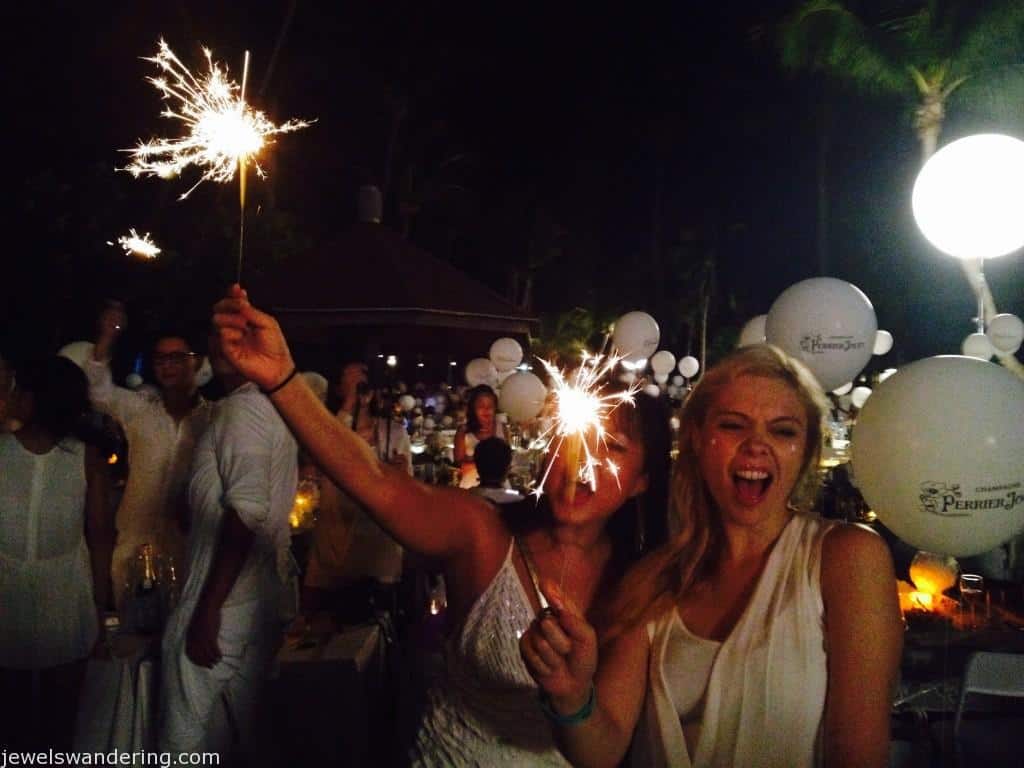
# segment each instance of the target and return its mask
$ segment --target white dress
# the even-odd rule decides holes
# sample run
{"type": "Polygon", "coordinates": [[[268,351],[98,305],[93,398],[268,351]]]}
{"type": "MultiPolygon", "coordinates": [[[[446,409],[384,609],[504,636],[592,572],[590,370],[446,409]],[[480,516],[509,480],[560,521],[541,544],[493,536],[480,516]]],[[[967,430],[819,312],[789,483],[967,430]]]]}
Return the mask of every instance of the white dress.
{"type": "Polygon", "coordinates": [[[827,660],[820,578],[821,547],[826,532],[839,523],[796,514],[781,533],[745,611],[715,656],[704,697],[701,733],[697,745],[687,745],[664,667],[667,644],[678,616],[675,608],[647,626],[651,645],[646,697],[633,741],[632,764],[636,766],[677,766],[681,768],[806,768],[820,764],[820,739],[827,684],[827,660]]]}
{"type": "Polygon", "coordinates": [[[445,677],[439,686],[428,691],[428,702],[412,752],[412,763],[419,766],[564,766],[569,765],[555,745],[551,726],[540,709],[538,691],[520,656],[518,640],[534,618],[534,611],[514,565],[513,556],[514,545],[511,541],[505,560],[492,581],[472,606],[461,629],[447,643],[445,677]]]}
{"type": "Polygon", "coordinates": [[[87,657],[96,639],[98,630],[89,553],[84,535],[86,487],[83,443],[69,438],[40,456],[25,449],[13,434],[0,434],[0,614],[0,667],[15,669],[41,669],[87,657]]]}
{"type": "Polygon", "coordinates": [[[297,445],[269,400],[250,382],[217,403],[215,418],[197,445],[188,496],[194,517],[188,556],[189,574],[178,606],[168,619],[162,642],[162,663],[160,749],[169,752],[228,751],[234,739],[246,740],[254,703],[281,638],[282,603],[288,589],[285,570],[290,542],[288,519],[297,486],[297,445]],[[229,505],[254,535],[249,555],[222,607],[217,643],[222,657],[210,670],[193,664],[185,652],[187,630],[213,564],[224,507],[229,505]]]}

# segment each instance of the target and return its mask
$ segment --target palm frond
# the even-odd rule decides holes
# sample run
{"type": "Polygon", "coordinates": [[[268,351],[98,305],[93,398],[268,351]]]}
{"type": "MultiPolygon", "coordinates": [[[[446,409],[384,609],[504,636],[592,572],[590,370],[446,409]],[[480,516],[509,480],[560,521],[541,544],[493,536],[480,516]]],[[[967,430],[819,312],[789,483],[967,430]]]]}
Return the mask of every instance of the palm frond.
{"type": "Polygon", "coordinates": [[[837,0],[805,0],[779,27],[780,60],[785,68],[796,71],[803,70],[817,71],[849,81],[866,90],[889,92],[906,92],[914,87],[906,71],[907,60],[896,36],[887,35],[885,30],[869,26],[837,0]]]}

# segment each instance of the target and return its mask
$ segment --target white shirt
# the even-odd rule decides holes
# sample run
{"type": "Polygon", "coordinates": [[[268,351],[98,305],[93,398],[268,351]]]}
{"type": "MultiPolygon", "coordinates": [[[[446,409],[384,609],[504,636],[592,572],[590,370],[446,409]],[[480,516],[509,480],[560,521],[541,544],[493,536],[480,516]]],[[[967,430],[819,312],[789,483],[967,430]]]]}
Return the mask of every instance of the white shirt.
{"type": "Polygon", "coordinates": [[[116,516],[118,535],[143,542],[146,534],[161,530],[175,516],[177,504],[182,500],[196,443],[209,424],[211,416],[211,404],[200,397],[195,408],[178,423],[168,412],[161,399],[146,392],[137,392],[114,386],[108,364],[88,358],[83,366],[90,384],[90,397],[95,408],[115,418],[121,425],[128,443],[129,476],[116,516]]]}

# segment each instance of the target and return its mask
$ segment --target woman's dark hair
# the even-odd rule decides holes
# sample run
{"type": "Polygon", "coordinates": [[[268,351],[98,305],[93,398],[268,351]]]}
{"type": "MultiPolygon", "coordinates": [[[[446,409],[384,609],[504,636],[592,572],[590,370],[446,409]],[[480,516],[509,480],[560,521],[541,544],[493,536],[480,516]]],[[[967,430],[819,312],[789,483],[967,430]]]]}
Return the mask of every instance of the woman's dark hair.
{"type": "MultiPolygon", "coordinates": [[[[644,452],[643,470],[647,476],[647,487],[644,492],[626,501],[613,515],[606,525],[613,547],[613,559],[619,572],[648,552],[664,544],[668,537],[668,496],[671,462],[670,450],[672,441],[668,406],[664,397],[654,398],[639,393],[633,406],[625,404],[618,407],[612,417],[623,431],[643,444],[644,452]]],[[[517,504],[500,504],[504,519],[513,535],[522,535],[550,521],[546,494],[537,501],[532,495],[529,499],[517,504]]],[[[615,391],[611,387],[604,392],[615,391]]]]}
{"type": "Polygon", "coordinates": [[[615,554],[623,563],[628,564],[665,543],[668,537],[668,499],[671,464],[671,434],[669,409],[666,398],[637,394],[634,406],[624,405],[616,409],[614,416],[623,430],[632,438],[640,439],[644,447],[643,471],[647,476],[647,487],[644,492],[628,500],[608,522],[608,532],[612,540],[615,554]]]}
{"type": "Polygon", "coordinates": [[[42,426],[55,441],[59,442],[70,435],[77,434],[83,419],[90,409],[87,379],[81,369],[74,363],[63,357],[55,357],[24,361],[16,370],[16,385],[18,389],[33,394],[32,422],[42,426]]]}
{"type": "Polygon", "coordinates": [[[487,385],[479,385],[470,390],[467,400],[466,427],[467,432],[475,434],[478,432],[481,426],[477,418],[475,410],[476,401],[480,398],[486,396],[492,398],[495,404],[495,408],[497,411],[498,401],[497,395],[491,387],[487,385]]]}

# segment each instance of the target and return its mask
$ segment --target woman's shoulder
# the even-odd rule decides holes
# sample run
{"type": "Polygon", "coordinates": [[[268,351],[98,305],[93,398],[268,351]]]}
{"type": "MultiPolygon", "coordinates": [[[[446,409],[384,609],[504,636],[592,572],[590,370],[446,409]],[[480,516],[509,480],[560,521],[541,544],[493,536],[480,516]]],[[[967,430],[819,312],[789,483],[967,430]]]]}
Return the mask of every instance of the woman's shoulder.
{"type": "Polygon", "coordinates": [[[878,574],[892,573],[892,559],[888,546],[882,537],[869,527],[860,524],[839,522],[828,527],[822,542],[822,582],[825,587],[831,580],[873,580],[878,574]]]}

